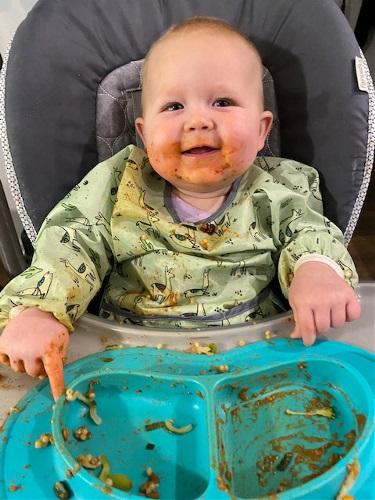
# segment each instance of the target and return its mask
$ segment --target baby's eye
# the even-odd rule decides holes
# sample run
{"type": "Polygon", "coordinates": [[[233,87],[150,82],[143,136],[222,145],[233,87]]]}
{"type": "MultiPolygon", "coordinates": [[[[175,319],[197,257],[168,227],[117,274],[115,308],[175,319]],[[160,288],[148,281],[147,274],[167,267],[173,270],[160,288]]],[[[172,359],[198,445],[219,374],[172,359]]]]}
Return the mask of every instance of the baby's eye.
{"type": "Polygon", "coordinates": [[[182,109],[183,109],[183,105],[181,103],[175,102],[171,102],[173,103],[169,103],[163,107],[163,111],[176,111],[182,109]]]}
{"type": "Polygon", "coordinates": [[[219,98],[214,101],[213,106],[218,107],[224,107],[233,106],[234,104],[234,103],[231,99],[227,98],[219,98]]]}

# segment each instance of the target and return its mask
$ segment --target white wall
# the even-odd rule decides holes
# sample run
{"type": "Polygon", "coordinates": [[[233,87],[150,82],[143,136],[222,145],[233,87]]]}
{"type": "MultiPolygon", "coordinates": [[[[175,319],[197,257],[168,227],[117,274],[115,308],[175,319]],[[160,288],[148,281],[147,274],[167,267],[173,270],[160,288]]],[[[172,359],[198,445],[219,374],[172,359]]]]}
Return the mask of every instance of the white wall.
{"type": "Polygon", "coordinates": [[[0,0],[0,51],[2,55],[5,53],[9,41],[12,37],[18,25],[26,16],[29,10],[33,7],[37,0],[0,0]]]}

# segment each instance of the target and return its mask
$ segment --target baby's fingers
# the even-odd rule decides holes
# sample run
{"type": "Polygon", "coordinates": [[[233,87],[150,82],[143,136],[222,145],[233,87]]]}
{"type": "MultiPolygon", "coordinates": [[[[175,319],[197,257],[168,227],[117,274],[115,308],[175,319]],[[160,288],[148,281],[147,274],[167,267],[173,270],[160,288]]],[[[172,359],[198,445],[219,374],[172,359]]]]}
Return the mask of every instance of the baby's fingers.
{"type": "Polygon", "coordinates": [[[65,386],[63,370],[63,363],[62,359],[58,353],[52,352],[51,354],[47,355],[43,358],[44,366],[45,370],[50,382],[52,396],[56,402],[58,398],[65,390],[65,386]]]}
{"type": "Polygon", "coordinates": [[[355,320],[358,319],[361,313],[361,306],[357,298],[357,296],[354,296],[356,297],[349,301],[346,307],[346,321],[350,322],[355,320]]]}
{"type": "Polygon", "coordinates": [[[335,329],[340,328],[345,324],[346,318],[346,310],[344,307],[336,306],[332,308],[331,313],[331,324],[330,326],[335,329]]]}
{"type": "Polygon", "coordinates": [[[10,362],[10,366],[14,372],[19,373],[24,373],[25,371],[24,362],[21,360],[11,360],[10,362]]]}
{"type": "Polygon", "coordinates": [[[40,377],[38,378],[44,377],[46,373],[44,367],[43,363],[40,359],[36,359],[35,362],[31,363],[32,362],[25,361],[24,366],[25,364],[25,369],[26,373],[32,377],[40,377]]]}
{"type": "Polygon", "coordinates": [[[295,327],[293,331],[290,336],[292,338],[301,338],[302,336],[297,323],[295,323],[295,327]]]}
{"type": "Polygon", "coordinates": [[[21,373],[25,372],[24,364],[22,360],[18,359],[14,359],[8,356],[7,354],[1,353],[0,356],[0,362],[6,366],[9,366],[13,371],[17,373],[21,373]]]}
{"type": "Polygon", "coordinates": [[[9,358],[6,354],[2,353],[0,355],[0,362],[6,366],[10,366],[10,362],[9,358]]]}
{"type": "Polygon", "coordinates": [[[305,309],[298,312],[294,312],[294,314],[296,325],[294,330],[291,335],[291,338],[302,338],[305,346],[310,346],[315,342],[316,336],[316,330],[313,312],[307,309],[305,309]]]}
{"type": "Polygon", "coordinates": [[[327,309],[323,308],[319,308],[315,310],[314,309],[313,313],[315,325],[315,329],[316,333],[323,334],[325,333],[330,329],[332,321],[331,312],[328,307],[327,309]]]}

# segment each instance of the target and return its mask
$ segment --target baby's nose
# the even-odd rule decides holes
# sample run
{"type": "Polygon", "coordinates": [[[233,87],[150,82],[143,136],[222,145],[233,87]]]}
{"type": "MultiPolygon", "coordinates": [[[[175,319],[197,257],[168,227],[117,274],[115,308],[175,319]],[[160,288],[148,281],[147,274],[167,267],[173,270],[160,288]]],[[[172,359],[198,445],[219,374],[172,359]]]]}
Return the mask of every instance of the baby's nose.
{"type": "Polygon", "coordinates": [[[185,131],[204,130],[209,130],[213,128],[214,124],[212,119],[208,116],[202,113],[196,113],[193,115],[191,115],[185,124],[185,131]]]}

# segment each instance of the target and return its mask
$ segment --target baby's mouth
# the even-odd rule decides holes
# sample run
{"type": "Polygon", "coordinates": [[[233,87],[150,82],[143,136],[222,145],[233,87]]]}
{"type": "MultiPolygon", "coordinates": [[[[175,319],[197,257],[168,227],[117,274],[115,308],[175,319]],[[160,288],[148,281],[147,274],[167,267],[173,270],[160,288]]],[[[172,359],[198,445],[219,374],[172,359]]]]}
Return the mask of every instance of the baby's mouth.
{"type": "Polygon", "coordinates": [[[214,152],[218,151],[218,149],[207,146],[200,146],[198,147],[194,147],[190,149],[183,151],[183,155],[194,156],[205,155],[214,152]]]}

